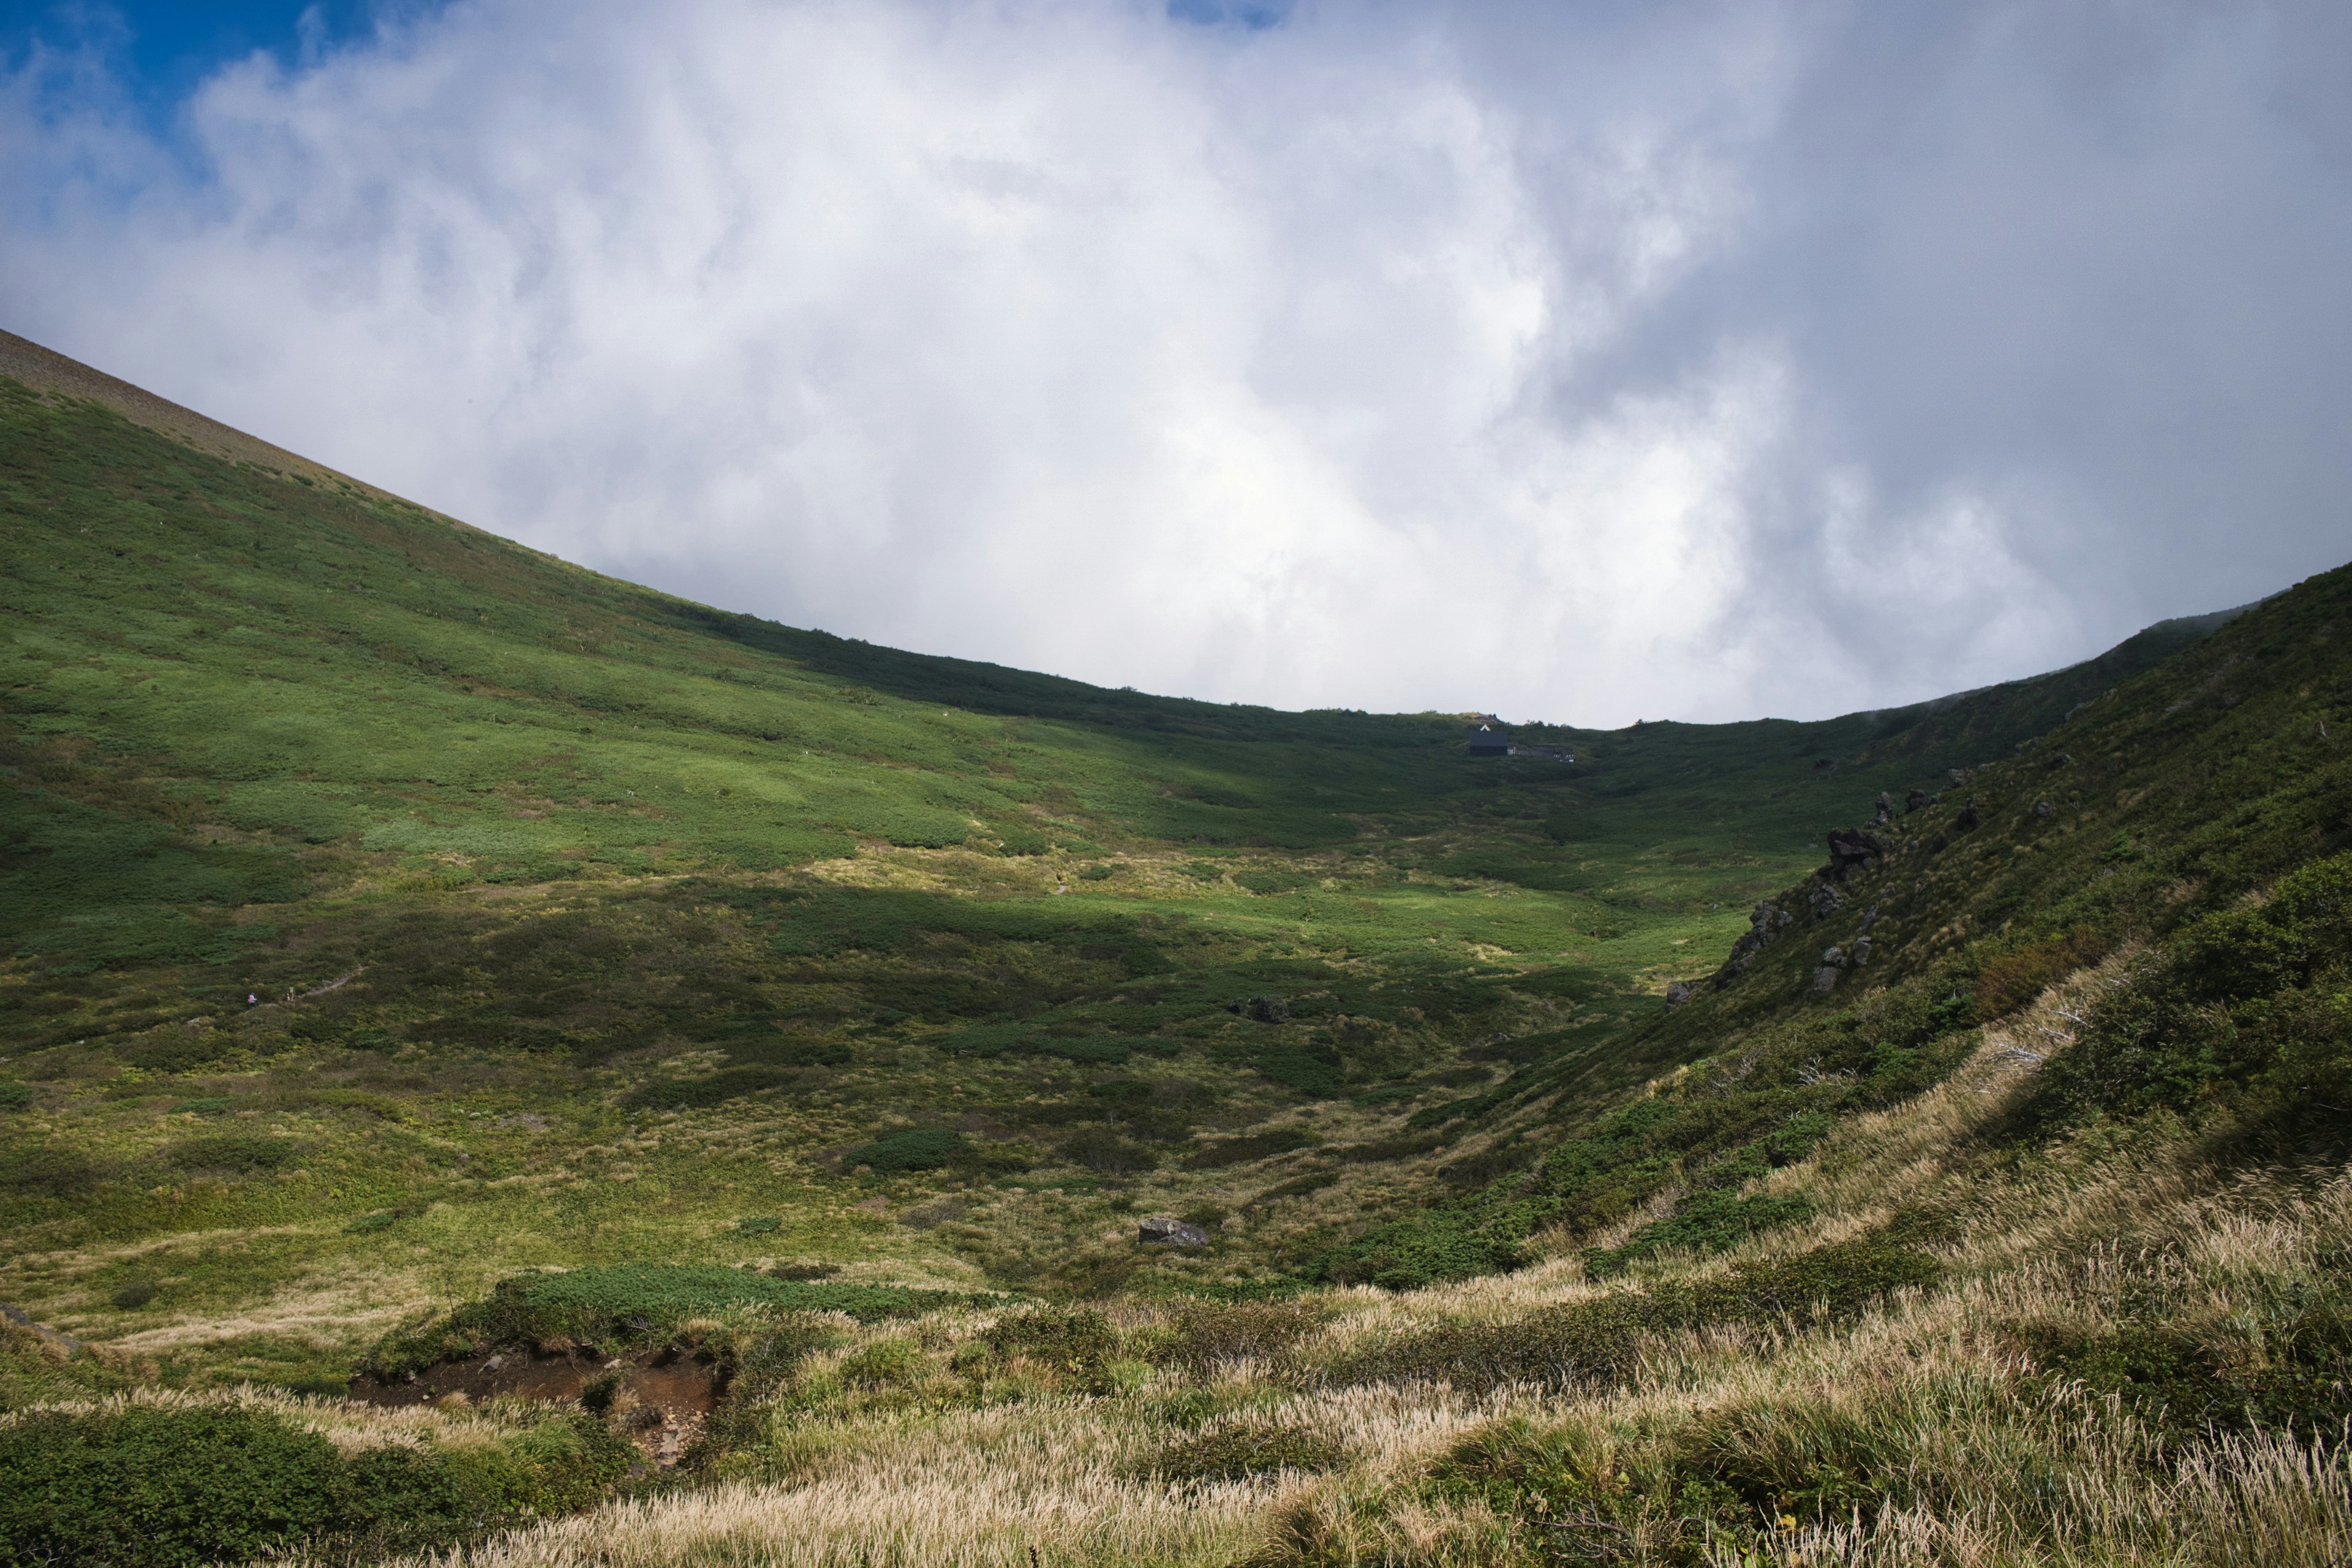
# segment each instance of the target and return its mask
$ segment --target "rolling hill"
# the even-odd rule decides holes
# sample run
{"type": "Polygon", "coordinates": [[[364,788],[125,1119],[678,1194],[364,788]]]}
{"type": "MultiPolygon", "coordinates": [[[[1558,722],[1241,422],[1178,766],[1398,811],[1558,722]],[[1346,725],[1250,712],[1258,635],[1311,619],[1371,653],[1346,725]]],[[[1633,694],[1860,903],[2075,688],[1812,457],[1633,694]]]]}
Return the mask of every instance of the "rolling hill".
{"type": "Polygon", "coordinates": [[[11,338],[0,349],[0,499],[9,637],[0,676],[0,1297],[23,1313],[0,1367],[0,1471],[48,1478],[0,1510],[10,1551],[89,1552],[109,1464],[230,1443],[272,1458],[200,1510],[217,1531],[113,1541],[124,1562],[202,1562],[289,1539],[364,1558],[471,1541],[489,1562],[629,1561],[1512,1562],[2312,1561],[2352,1540],[2340,1286],[2349,573],[2225,614],[2160,626],[2074,669],[1899,710],[1816,722],[1513,728],[1578,760],[1470,757],[1471,715],[1295,714],[1155,697],[794,630],[596,576],[334,474],[11,338]],[[1139,1245],[1150,1218],[1198,1226],[1198,1247],[1139,1245]]]}

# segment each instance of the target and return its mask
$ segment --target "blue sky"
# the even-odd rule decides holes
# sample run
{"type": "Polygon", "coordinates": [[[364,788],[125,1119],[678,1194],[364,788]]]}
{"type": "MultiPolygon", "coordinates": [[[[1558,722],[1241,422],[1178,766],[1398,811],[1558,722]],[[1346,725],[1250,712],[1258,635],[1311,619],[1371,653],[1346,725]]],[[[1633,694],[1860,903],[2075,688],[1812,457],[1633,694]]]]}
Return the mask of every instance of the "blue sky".
{"type": "Polygon", "coordinates": [[[292,66],[307,50],[331,47],[370,34],[380,13],[415,16],[438,9],[443,0],[0,0],[0,59],[19,60],[37,40],[54,47],[96,47],[105,51],[119,83],[161,124],[200,80],[222,65],[266,49],[292,66]]]}

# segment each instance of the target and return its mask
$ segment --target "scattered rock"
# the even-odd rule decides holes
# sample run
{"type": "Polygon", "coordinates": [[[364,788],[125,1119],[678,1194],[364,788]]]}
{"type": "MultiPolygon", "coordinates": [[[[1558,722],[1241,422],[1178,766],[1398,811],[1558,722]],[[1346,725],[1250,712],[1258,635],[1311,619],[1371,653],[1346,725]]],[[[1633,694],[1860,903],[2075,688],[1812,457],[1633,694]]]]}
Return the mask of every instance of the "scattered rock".
{"type": "Polygon", "coordinates": [[[2043,799],[2037,801],[2032,809],[2033,816],[2038,818],[2046,818],[2053,815],[2054,807],[2049,800],[2043,799]]]}
{"type": "Polygon", "coordinates": [[[1227,1011],[1259,1022],[1276,1024],[1286,1022],[1290,1016],[1286,998],[1276,996],[1260,996],[1227,1004],[1227,1011]]]}
{"type": "Polygon", "coordinates": [[[1915,812],[1931,804],[1933,798],[1925,791],[1915,788],[1908,792],[1906,800],[1906,812],[1915,812]]]}
{"type": "Polygon", "coordinates": [[[1810,989],[1816,994],[1826,994],[1834,989],[1842,972],[1834,966],[1822,966],[1813,971],[1810,989]]]}
{"type": "Polygon", "coordinates": [[[1203,1247],[1212,1244],[1208,1233],[1201,1227],[1179,1219],[1162,1216],[1143,1219],[1139,1225],[1139,1244],[1190,1248],[1203,1247]]]}
{"type": "Polygon", "coordinates": [[[2052,758],[2047,765],[2053,771],[2062,769],[2071,764],[2074,760],[2071,753],[2062,752],[2052,758]]]}
{"type": "Polygon", "coordinates": [[[1844,895],[1834,886],[1824,880],[1817,880],[1808,891],[1808,902],[1813,923],[1817,924],[1832,917],[1841,909],[1845,901],[1844,895]]]}
{"type": "Polygon", "coordinates": [[[1958,768],[1950,769],[1948,774],[1949,782],[1956,786],[1965,782],[1969,776],[1969,770],[1958,768]]]}
{"type": "Polygon", "coordinates": [[[1973,830],[1982,823],[1976,798],[1970,797],[1953,823],[1955,830],[1964,832],[1973,830]]]}
{"type": "Polygon", "coordinates": [[[1665,1005],[1670,1009],[1677,1007],[1696,994],[1697,987],[1694,983],[1680,980],[1669,983],[1664,993],[1665,1005]]]}
{"type": "Polygon", "coordinates": [[[1894,802],[1891,794],[1883,791],[1877,798],[1876,806],[1875,824],[1881,826],[1889,824],[1893,821],[1894,802]]]}
{"type": "Polygon", "coordinates": [[[1865,935],[1857,939],[1852,951],[1851,961],[1854,967],[1865,966],[1868,961],[1872,945],[1872,939],[1865,935]]]}
{"type": "Polygon", "coordinates": [[[1844,951],[1838,945],[1832,945],[1822,952],[1820,963],[1822,967],[1836,968],[1843,967],[1845,962],[1844,951]]]}

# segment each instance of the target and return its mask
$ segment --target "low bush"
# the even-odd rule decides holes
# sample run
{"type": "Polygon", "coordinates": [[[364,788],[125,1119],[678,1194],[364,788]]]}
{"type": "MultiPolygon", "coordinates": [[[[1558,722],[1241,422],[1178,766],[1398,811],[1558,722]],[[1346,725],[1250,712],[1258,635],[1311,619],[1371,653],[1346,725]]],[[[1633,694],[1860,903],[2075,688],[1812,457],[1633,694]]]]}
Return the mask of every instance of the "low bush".
{"type": "Polygon", "coordinates": [[[84,1196],[99,1184],[102,1173],[93,1162],[77,1152],[47,1144],[34,1144],[0,1154],[0,1191],[24,1196],[71,1198],[84,1196]]]}
{"type": "Polygon", "coordinates": [[[934,1127],[905,1130],[851,1150],[841,1157],[845,1171],[865,1166],[878,1175],[936,1169],[946,1165],[969,1151],[969,1145],[961,1134],[952,1130],[934,1127]]]}
{"type": "Polygon", "coordinates": [[[514,1278],[500,1282],[487,1300],[467,1305],[421,1326],[389,1335],[368,1356],[364,1369],[385,1382],[443,1361],[473,1354],[498,1345],[567,1341],[594,1344],[656,1342],[668,1338],[686,1321],[746,1306],[795,1313],[839,1312],[866,1322],[919,1314],[962,1300],[952,1292],[787,1279],[716,1264],[633,1263],[514,1278]]]}
{"type": "Polygon", "coordinates": [[[1674,1215],[1638,1228],[1621,1247],[1611,1249],[1589,1248],[1583,1256],[1588,1271],[1600,1278],[1619,1272],[1633,1263],[1669,1250],[1702,1255],[1728,1249],[1758,1232],[1802,1222],[1812,1215],[1812,1206],[1802,1198],[1740,1197],[1726,1192],[1701,1193],[1684,1203],[1674,1215]]]}
{"type": "Polygon", "coordinates": [[[1486,1390],[1510,1382],[1557,1389],[1606,1386],[1619,1382],[1636,1361],[1645,1338],[1726,1321],[1766,1322],[1786,1318],[1822,1322],[1852,1317],[1893,1289],[1932,1283],[1941,1273],[1932,1258],[1874,1237],[1742,1267],[1695,1285],[1669,1284],[1554,1307],[1510,1322],[1450,1325],[1399,1337],[1346,1355],[1328,1373],[1343,1384],[1400,1380],[1444,1381],[1465,1389],[1486,1390]]]}
{"type": "Polygon", "coordinates": [[[1271,1363],[1283,1359],[1297,1342],[1324,1321],[1321,1310],[1307,1303],[1279,1300],[1188,1301],[1173,1311],[1167,1334],[1153,1349],[1152,1359],[1160,1363],[1201,1373],[1221,1363],[1245,1360],[1271,1363]]]}
{"type": "Polygon", "coordinates": [[[712,1107],[734,1100],[790,1086],[795,1076],[788,1069],[769,1066],[756,1065],[724,1068],[702,1078],[658,1080],[643,1086],[624,1097],[620,1104],[628,1109],[680,1110],[712,1107]]]}
{"type": "Polygon", "coordinates": [[[1324,1433],[1301,1426],[1244,1424],[1226,1426],[1162,1447],[1150,1462],[1150,1473],[1160,1479],[1180,1483],[1241,1480],[1286,1471],[1320,1472],[1339,1468],[1345,1461],[1345,1447],[1324,1433]]]}
{"type": "Polygon", "coordinates": [[[514,1437],[509,1449],[470,1448],[456,1453],[386,1446],[349,1454],[265,1411],[230,1406],[189,1409],[134,1405],[93,1415],[37,1412],[0,1426],[0,1562],[104,1563],[110,1568],[180,1568],[275,1555],[303,1547],[314,1554],[362,1560],[447,1545],[498,1524],[535,1514],[583,1507],[602,1496],[629,1470],[633,1451],[593,1420],[555,1418],[514,1437]]]}
{"type": "Polygon", "coordinates": [[[1039,1307],[1003,1315],[958,1353],[953,1368],[963,1374],[984,1376],[1017,1357],[1090,1393],[1109,1391],[1108,1366],[1124,1353],[1119,1335],[1104,1313],[1087,1309],[1063,1310],[1039,1307]]]}
{"type": "Polygon", "coordinates": [[[251,1173],[284,1169],[297,1163],[303,1150],[292,1141],[260,1133],[231,1131],[182,1140],[167,1147],[163,1153],[169,1163],[184,1170],[251,1173]]]}
{"type": "Polygon", "coordinates": [[[1151,1169],[1154,1162],[1150,1149],[1107,1128],[1088,1127],[1080,1129],[1055,1146],[1060,1157],[1102,1175],[1128,1175],[1151,1169]]]}
{"type": "Polygon", "coordinates": [[[1979,960],[1972,1001],[1976,1016],[1988,1019],[2000,1018],[2034,1000],[2050,984],[2077,970],[2098,963],[2111,948],[2109,939],[2094,928],[2081,927],[2041,940],[2012,946],[1979,960]]]}
{"type": "Polygon", "coordinates": [[[0,1110],[25,1109],[32,1103],[34,1094],[31,1086],[21,1083],[0,1083],[0,1110]]]}
{"type": "Polygon", "coordinates": [[[1202,1147],[1183,1160],[1186,1170],[1219,1169],[1310,1146],[1317,1141],[1301,1131],[1286,1128],[1263,1133],[1226,1139],[1202,1147]]]}

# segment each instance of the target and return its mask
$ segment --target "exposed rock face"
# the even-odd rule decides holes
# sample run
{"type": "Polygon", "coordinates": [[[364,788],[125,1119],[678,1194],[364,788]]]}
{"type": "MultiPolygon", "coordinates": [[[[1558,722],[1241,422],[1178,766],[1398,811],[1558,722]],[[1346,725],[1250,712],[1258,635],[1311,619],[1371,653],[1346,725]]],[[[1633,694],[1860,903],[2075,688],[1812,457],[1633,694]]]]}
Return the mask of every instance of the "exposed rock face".
{"type": "Polygon", "coordinates": [[[1737,940],[1724,965],[1711,979],[1714,989],[1721,990],[1751,967],[1764,946],[1768,945],[1780,931],[1792,924],[1795,917],[1789,911],[1768,900],[1759,904],[1750,916],[1751,931],[1737,940]]]}
{"type": "Polygon", "coordinates": [[[1885,826],[1893,821],[1894,803],[1891,794],[1883,791],[1877,798],[1876,804],[1875,825],[1885,826]]]}
{"type": "Polygon", "coordinates": [[[1841,828],[1831,830],[1827,837],[1832,862],[1822,874],[1841,883],[1872,859],[1885,853],[1885,845],[1874,835],[1860,829],[1841,828]]]}
{"type": "Polygon", "coordinates": [[[1865,935],[1857,939],[1853,945],[1851,955],[1851,962],[1853,966],[1860,967],[1867,964],[1872,945],[1872,939],[1865,935]]]}
{"type": "Polygon", "coordinates": [[[1841,909],[1845,901],[1844,896],[1835,886],[1825,880],[1816,880],[1808,890],[1808,902],[1813,923],[1818,923],[1830,918],[1841,909]]]}
{"type": "Polygon", "coordinates": [[[1139,1226],[1139,1244],[1190,1248],[1205,1247],[1211,1244],[1211,1237],[1201,1227],[1173,1217],[1151,1217],[1140,1221],[1139,1226]]]}

